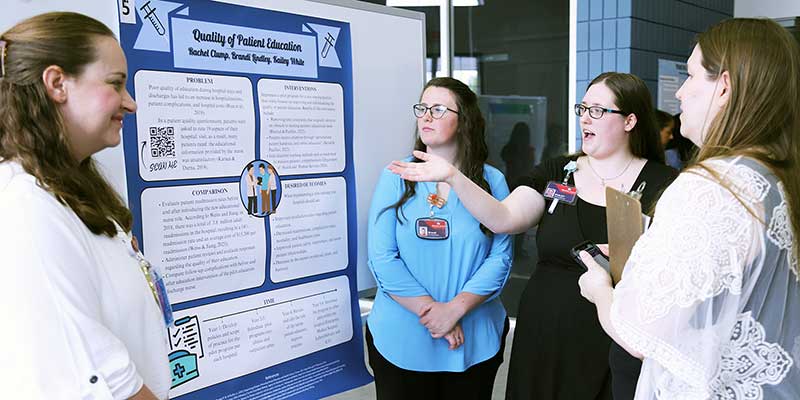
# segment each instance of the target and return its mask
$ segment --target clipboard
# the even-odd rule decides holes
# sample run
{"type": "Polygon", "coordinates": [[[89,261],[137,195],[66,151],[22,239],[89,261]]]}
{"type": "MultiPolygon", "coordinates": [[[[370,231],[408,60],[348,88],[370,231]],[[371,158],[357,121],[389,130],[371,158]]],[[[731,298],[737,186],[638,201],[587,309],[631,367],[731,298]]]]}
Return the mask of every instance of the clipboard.
{"type": "Polygon", "coordinates": [[[641,204],[638,198],[628,193],[624,193],[610,187],[606,187],[606,205],[607,227],[609,246],[610,271],[613,284],[619,282],[625,265],[636,242],[643,233],[645,228],[644,224],[641,204]]]}

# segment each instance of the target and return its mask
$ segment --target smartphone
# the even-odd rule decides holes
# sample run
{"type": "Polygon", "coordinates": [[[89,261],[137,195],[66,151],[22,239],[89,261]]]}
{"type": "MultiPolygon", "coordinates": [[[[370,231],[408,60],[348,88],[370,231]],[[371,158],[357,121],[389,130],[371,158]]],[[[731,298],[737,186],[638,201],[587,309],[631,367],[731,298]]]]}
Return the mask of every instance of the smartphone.
{"type": "Polygon", "coordinates": [[[610,271],[610,265],[609,260],[595,244],[589,241],[584,241],[571,249],[571,254],[578,264],[584,269],[588,269],[584,264],[581,259],[579,255],[580,251],[585,251],[589,253],[597,263],[601,265],[606,271],[610,271]]]}

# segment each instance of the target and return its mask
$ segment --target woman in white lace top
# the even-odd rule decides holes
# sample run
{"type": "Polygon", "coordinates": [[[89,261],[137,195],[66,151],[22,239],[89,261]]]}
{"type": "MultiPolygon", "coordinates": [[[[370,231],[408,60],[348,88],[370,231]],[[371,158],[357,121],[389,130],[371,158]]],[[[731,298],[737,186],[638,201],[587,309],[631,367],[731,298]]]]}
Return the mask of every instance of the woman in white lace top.
{"type": "Polygon", "coordinates": [[[681,101],[682,133],[701,148],[696,160],[663,194],[657,206],[653,225],[635,246],[619,284],[613,289],[607,273],[584,254],[589,270],[580,279],[581,293],[596,305],[604,330],[630,353],[644,359],[635,399],[800,399],[800,282],[798,276],[798,231],[800,224],[800,175],[797,168],[800,155],[800,55],[797,42],[776,22],[758,19],[732,19],[719,23],[700,35],[688,62],[689,77],[675,96],[681,101]]]}

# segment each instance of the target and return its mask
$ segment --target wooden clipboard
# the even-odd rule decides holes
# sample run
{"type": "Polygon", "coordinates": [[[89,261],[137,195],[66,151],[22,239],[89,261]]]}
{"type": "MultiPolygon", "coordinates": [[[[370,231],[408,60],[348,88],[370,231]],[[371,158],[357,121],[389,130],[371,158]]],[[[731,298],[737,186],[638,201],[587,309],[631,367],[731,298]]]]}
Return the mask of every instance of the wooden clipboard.
{"type": "Polygon", "coordinates": [[[606,205],[607,227],[609,246],[610,271],[613,283],[616,284],[621,278],[622,272],[634,245],[644,231],[644,224],[642,216],[642,209],[640,201],[629,194],[627,194],[607,186],[606,191],[606,205]]]}

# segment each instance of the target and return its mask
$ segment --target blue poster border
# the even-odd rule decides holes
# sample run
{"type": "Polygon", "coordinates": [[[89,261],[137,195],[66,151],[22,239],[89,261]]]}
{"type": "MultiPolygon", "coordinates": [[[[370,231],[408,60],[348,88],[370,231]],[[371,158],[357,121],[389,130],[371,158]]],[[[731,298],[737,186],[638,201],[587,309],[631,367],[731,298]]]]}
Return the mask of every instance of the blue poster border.
{"type": "MultiPolygon", "coordinates": [[[[268,244],[270,239],[269,218],[264,219],[267,240],[265,244],[267,256],[265,279],[261,286],[189,301],[172,305],[177,312],[209,304],[344,275],[349,279],[351,318],[353,326],[353,335],[349,341],[323,350],[177,397],[177,399],[214,399],[224,397],[231,400],[236,399],[236,393],[262,384],[267,377],[290,374],[312,365],[339,360],[345,367],[342,371],[323,378],[309,388],[304,388],[289,398],[295,399],[320,398],[369,383],[373,379],[364,367],[362,327],[358,302],[356,273],[357,255],[356,196],[353,153],[353,93],[351,35],[349,23],[256,8],[201,0],[177,2],[163,2],[154,0],[147,3],[153,8],[162,7],[171,8],[165,28],[172,29],[173,19],[185,19],[303,35],[309,35],[300,28],[305,24],[319,24],[337,27],[340,31],[335,47],[342,68],[319,67],[319,49],[315,52],[317,56],[317,77],[298,77],[183,67],[176,67],[174,63],[172,41],[168,52],[136,49],[136,43],[146,22],[137,12],[135,24],[120,23],[120,42],[128,62],[129,75],[127,90],[136,98],[134,79],[136,72],[144,70],[178,72],[244,77],[249,79],[254,96],[255,140],[255,159],[261,159],[261,124],[257,85],[260,78],[286,79],[301,82],[319,82],[334,83],[342,86],[345,136],[345,169],[339,172],[282,176],[284,183],[294,180],[341,177],[345,179],[347,198],[348,263],[346,269],[273,284],[269,277],[270,253],[268,244]]],[[[123,141],[129,204],[134,217],[134,233],[139,239],[146,255],[148,240],[143,237],[141,195],[146,188],[170,187],[238,182],[240,177],[236,176],[158,181],[146,181],[140,176],[139,168],[141,148],[137,138],[136,115],[132,114],[125,117],[123,132],[123,141]]]]}

